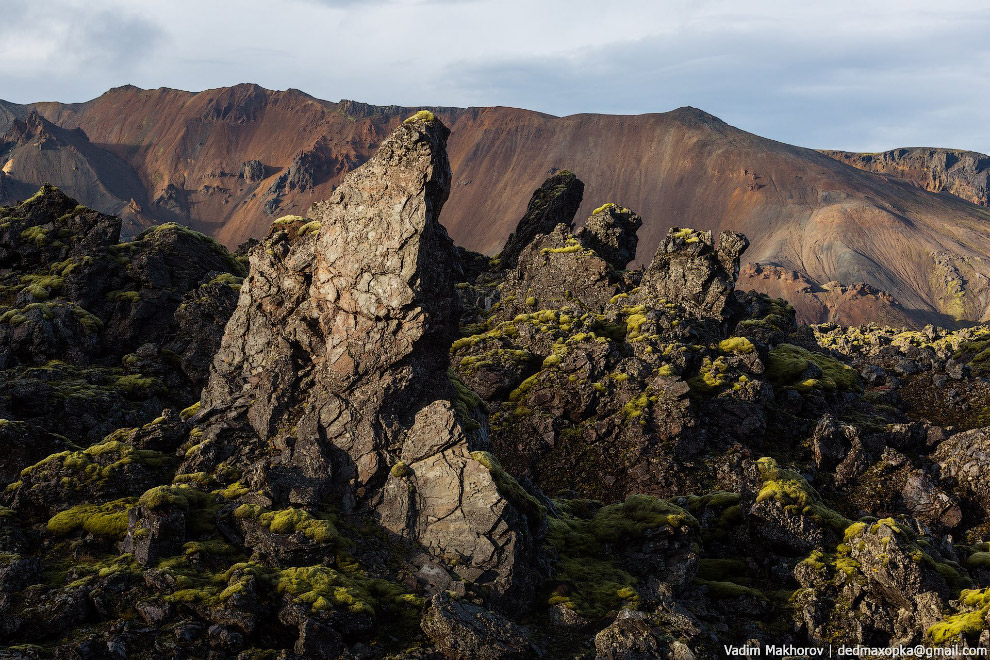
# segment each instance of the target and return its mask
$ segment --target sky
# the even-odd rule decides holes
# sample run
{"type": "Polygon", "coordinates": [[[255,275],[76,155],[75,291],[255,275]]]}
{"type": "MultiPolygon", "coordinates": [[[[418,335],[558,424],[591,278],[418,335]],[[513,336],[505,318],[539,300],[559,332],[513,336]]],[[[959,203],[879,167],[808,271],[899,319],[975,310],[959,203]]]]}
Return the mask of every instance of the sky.
{"type": "Polygon", "coordinates": [[[807,147],[875,151],[904,146],[942,146],[990,153],[990,10],[979,0],[826,0],[821,2],[712,0],[287,0],[0,0],[0,99],[16,102],[89,100],[120,84],[198,91],[250,81],[271,89],[298,88],[318,98],[411,106],[514,106],[560,115],[588,112],[626,114],[662,112],[686,105],[702,108],[735,126],[766,137],[807,147]]]}

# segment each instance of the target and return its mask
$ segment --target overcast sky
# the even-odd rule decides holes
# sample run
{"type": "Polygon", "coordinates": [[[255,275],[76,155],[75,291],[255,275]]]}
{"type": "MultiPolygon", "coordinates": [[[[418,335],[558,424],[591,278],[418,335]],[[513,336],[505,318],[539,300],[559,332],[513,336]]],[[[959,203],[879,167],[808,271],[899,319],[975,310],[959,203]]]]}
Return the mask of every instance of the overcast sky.
{"type": "Polygon", "coordinates": [[[858,0],[792,1],[689,0],[265,0],[0,0],[0,98],[15,102],[88,100],[115,86],[170,87],[196,91],[250,81],[272,89],[297,88],[325,100],[353,99],[377,104],[477,106],[510,105],[561,115],[584,112],[628,114],[665,111],[684,105],[697,106],[741,128],[771,138],[808,147],[876,151],[902,146],[944,146],[990,152],[990,15],[979,0],[858,0]]]}

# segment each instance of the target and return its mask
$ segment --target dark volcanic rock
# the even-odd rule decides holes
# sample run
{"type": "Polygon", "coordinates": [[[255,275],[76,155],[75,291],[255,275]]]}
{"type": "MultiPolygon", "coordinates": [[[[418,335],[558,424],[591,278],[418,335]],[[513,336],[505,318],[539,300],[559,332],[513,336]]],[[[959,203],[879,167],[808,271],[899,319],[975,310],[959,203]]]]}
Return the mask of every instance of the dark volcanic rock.
{"type": "Polygon", "coordinates": [[[439,594],[431,600],[422,620],[422,627],[428,638],[445,657],[453,659],[469,658],[479,660],[521,660],[537,655],[528,642],[526,631],[502,616],[469,603],[456,601],[446,594],[439,594]]]}
{"type": "Polygon", "coordinates": [[[711,232],[674,228],[670,230],[643,277],[642,286],[660,299],[684,304],[691,315],[697,318],[723,318],[727,313],[726,306],[731,301],[735,282],[739,272],[739,259],[750,243],[743,235],[733,232],[721,232],[716,247],[711,232]]]}
{"type": "MultiPolygon", "coordinates": [[[[86,446],[121,426],[142,424],[155,418],[165,407],[185,408],[205,382],[205,367],[219,343],[220,331],[235,306],[243,266],[215,241],[178,225],[162,225],[144,233],[131,242],[118,243],[121,220],[83,208],[55,188],[45,187],[20,206],[0,209],[0,417],[22,421],[86,446]]],[[[40,433],[37,447],[52,446],[40,433]]]]}
{"type": "Polygon", "coordinates": [[[623,270],[635,258],[638,241],[637,231],[643,224],[642,218],[628,209],[609,203],[596,210],[577,234],[582,244],[593,250],[617,270],[623,270]]]}
{"type": "Polygon", "coordinates": [[[585,309],[601,312],[609,301],[619,290],[618,285],[621,279],[614,269],[596,253],[582,246],[566,225],[560,223],[548,233],[536,236],[521,252],[516,269],[510,270],[503,285],[503,298],[499,316],[510,319],[518,313],[536,309],[559,308],[568,304],[581,306],[585,309]]]}
{"type": "MultiPolygon", "coordinates": [[[[0,215],[0,440],[6,447],[0,475],[13,482],[0,495],[0,642],[34,656],[113,658],[303,658],[462,660],[482,658],[718,658],[726,644],[986,645],[990,607],[990,493],[984,485],[990,415],[990,329],[797,327],[794,307],[762,294],[734,290],[745,237],[674,229],[646,270],[623,271],[636,250],[638,215],[606,204],[576,233],[570,222],[582,188],[572,174],[560,173],[539,190],[501,262],[453,246],[437,218],[452,185],[444,125],[423,110],[381,142],[379,153],[306,214],[276,219],[265,241],[245,247],[252,269],[242,283],[240,261],[201,235],[171,224],[118,244],[119,221],[81,208],[51,188],[0,215]],[[206,379],[200,402],[180,411],[206,379]]],[[[315,187],[327,171],[302,157],[284,186],[315,187]]],[[[242,99],[213,109],[251,120],[266,97],[249,89],[242,99]]],[[[263,166],[247,164],[240,179],[264,176],[263,166]]]]}
{"type": "Polygon", "coordinates": [[[584,185],[573,173],[563,170],[552,175],[533,193],[524,216],[518,223],[514,232],[507,240],[500,255],[500,262],[503,267],[510,268],[515,266],[523,248],[532,242],[537,235],[548,233],[559,224],[565,224],[569,229],[583,198],[584,185]]]}

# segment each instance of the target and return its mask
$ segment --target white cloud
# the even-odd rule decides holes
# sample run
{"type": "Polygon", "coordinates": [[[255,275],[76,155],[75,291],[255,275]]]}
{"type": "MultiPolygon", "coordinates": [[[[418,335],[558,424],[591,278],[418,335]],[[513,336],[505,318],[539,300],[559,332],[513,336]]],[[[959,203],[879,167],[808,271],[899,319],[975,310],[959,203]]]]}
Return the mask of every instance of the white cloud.
{"type": "Polygon", "coordinates": [[[553,113],[662,111],[693,104],[758,134],[808,146],[872,150],[917,144],[944,145],[989,151],[990,49],[984,40],[989,17],[967,0],[944,0],[934,7],[926,0],[848,0],[802,4],[781,0],[741,4],[736,0],[615,0],[386,0],[196,1],[54,0],[45,3],[6,0],[0,31],[0,98],[22,102],[43,99],[82,100],[124,83],[196,90],[250,81],[275,89],[295,87],[322,98],[409,105],[514,105],[553,113]]]}
{"type": "Polygon", "coordinates": [[[154,45],[160,36],[162,27],[142,19],[125,6],[111,2],[93,3],[74,0],[56,0],[44,3],[28,0],[5,0],[0,28],[0,93],[12,100],[79,100],[78,94],[92,96],[95,85],[110,85],[128,75],[154,45]]]}

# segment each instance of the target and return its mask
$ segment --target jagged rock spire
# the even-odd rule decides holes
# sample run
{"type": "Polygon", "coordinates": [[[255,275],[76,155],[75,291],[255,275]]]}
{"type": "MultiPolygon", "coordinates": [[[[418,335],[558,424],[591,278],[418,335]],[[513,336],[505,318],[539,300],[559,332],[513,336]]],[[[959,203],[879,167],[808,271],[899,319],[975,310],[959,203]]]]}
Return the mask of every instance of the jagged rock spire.
{"type": "Polygon", "coordinates": [[[314,205],[307,219],[291,218],[276,222],[268,239],[252,252],[250,273],[216,359],[203,403],[221,416],[209,432],[219,439],[232,428],[251,429],[256,436],[252,473],[255,487],[276,502],[315,507],[329,499],[343,509],[371,509],[390,532],[420,542],[434,557],[457,557],[459,577],[488,584],[496,597],[516,590],[534,572],[514,570],[533,550],[529,521],[499,493],[490,466],[471,457],[473,452],[487,450],[486,418],[479,423],[457,415],[452,402],[458,395],[447,374],[449,348],[458,319],[453,274],[453,245],[437,218],[450,190],[451,173],[445,149],[449,130],[430,113],[419,113],[396,129],[372,159],[349,175],[328,201],[314,205]]]}
{"type": "Polygon", "coordinates": [[[558,224],[565,224],[569,229],[583,198],[584,184],[569,170],[561,170],[548,177],[532,196],[525,214],[506,243],[500,256],[500,263],[505,268],[510,268],[515,266],[522,251],[537,235],[550,233],[558,224]]]}

